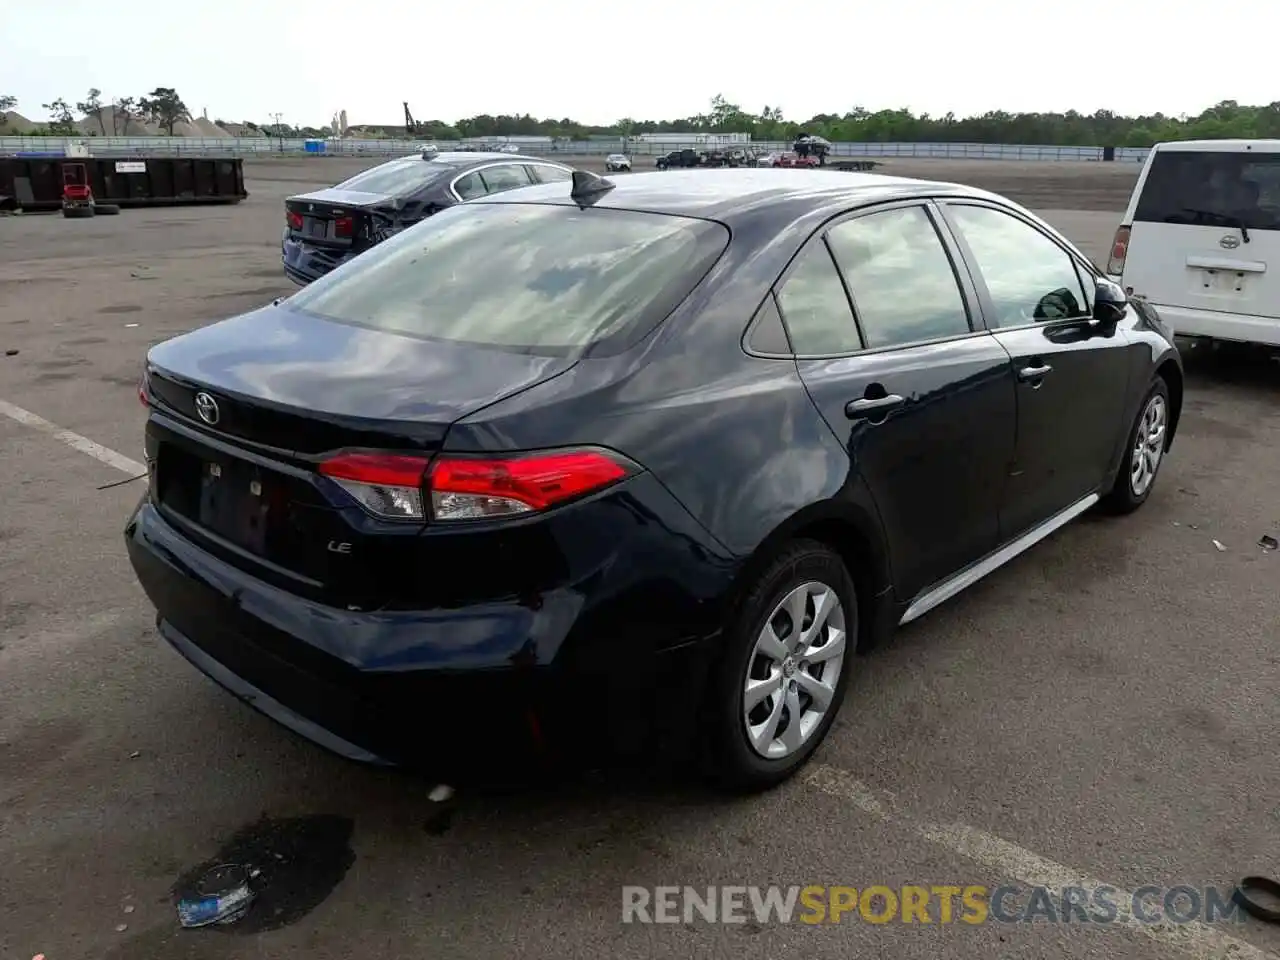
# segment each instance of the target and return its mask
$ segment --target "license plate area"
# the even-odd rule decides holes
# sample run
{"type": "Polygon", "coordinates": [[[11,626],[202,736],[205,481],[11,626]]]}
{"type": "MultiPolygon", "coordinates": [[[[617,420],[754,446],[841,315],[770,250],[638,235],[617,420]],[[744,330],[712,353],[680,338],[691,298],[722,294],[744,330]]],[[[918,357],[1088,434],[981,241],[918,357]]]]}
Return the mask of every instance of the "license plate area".
{"type": "Polygon", "coordinates": [[[1250,272],[1224,268],[1203,268],[1191,269],[1191,288],[1190,293],[1203,296],[1214,296],[1238,298],[1247,296],[1257,275],[1250,272]]]}
{"type": "Polygon", "coordinates": [[[331,221],[315,217],[305,217],[304,229],[307,236],[314,239],[330,239],[330,229],[331,221]]]}
{"type": "Polygon", "coordinates": [[[198,455],[173,445],[163,446],[156,473],[161,503],[190,521],[240,548],[264,557],[271,553],[273,534],[285,519],[289,504],[283,490],[270,473],[246,461],[205,451],[198,455]]]}

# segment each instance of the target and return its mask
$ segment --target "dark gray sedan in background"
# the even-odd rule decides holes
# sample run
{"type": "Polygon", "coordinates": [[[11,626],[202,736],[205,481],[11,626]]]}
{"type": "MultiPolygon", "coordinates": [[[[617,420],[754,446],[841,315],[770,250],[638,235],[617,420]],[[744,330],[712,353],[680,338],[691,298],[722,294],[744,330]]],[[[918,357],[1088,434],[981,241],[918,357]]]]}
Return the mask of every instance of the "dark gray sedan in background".
{"type": "Polygon", "coordinates": [[[282,259],[285,275],[302,286],[408,226],[459,202],[520,187],[570,180],[572,169],[552,161],[501,152],[440,152],[426,149],[424,153],[385,162],[333,186],[288,198],[285,202],[286,225],[282,240],[282,259]]]}

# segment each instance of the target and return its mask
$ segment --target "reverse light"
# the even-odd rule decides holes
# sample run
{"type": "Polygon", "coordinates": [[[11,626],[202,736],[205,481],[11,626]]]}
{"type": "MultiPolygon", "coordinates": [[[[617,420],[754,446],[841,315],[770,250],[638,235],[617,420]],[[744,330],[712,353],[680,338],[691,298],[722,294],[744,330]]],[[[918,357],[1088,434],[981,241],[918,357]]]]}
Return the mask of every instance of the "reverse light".
{"type": "Polygon", "coordinates": [[[304,219],[302,215],[293,211],[286,211],[286,221],[289,228],[298,231],[302,231],[304,224],[304,219]]]}
{"type": "Polygon", "coordinates": [[[1121,276],[1124,269],[1131,229],[1129,226],[1120,226],[1115,233],[1107,267],[1107,273],[1113,276],[1121,276]]]}
{"type": "Polygon", "coordinates": [[[318,471],[333,480],[362,505],[369,512],[383,519],[423,521],[425,516],[422,486],[428,461],[424,458],[411,456],[373,453],[352,453],[340,455],[322,463],[318,471]]]}
{"type": "Polygon", "coordinates": [[[418,456],[376,453],[344,453],[322,463],[318,471],[336,482],[369,512],[384,519],[425,521],[427,501],[430,505],[432,521],[455,521],[522,516],[548,509],[612,485],[630,475],[634,468],[626,461],[603,450],[575,449],[502,457],[465,457],[442,455],[433,462],[418,456]]]}

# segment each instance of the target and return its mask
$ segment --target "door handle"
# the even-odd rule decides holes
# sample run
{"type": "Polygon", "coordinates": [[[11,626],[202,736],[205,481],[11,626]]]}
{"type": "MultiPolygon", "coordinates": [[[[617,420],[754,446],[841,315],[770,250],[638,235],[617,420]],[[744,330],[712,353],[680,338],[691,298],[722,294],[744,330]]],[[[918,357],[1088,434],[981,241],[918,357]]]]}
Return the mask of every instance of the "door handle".
{"type": "Polygon", "coordinates": [[[892,394],[877,398],[864,398],[848,402],[845,408],[846,415],[850,420],[861,419],[882,412],[886,412],[904,404],[904,398],[898,395],[892,394]]]}
{"type": "Polygon", "coordinates": [[[1045,364],[1035,366],[1027,366],[1020,369],[1018,373],[1018,379],[1023,382],[1034,381],[1042,378],[1053,370],[1052,366],[1045,364]]]}

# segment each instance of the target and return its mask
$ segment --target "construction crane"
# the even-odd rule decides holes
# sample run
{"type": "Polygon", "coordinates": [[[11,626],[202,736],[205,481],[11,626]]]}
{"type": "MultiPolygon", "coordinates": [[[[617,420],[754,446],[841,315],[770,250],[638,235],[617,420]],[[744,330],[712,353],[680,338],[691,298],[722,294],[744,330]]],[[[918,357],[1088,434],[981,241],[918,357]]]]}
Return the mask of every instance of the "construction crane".
{"type": "Polygon", "coordinates": [[[418,130],[418,125],[415,121],[410,110],[408,101],[403,102],[405,127],[406,133],[410,135],[415,134],[418,130]]]}

